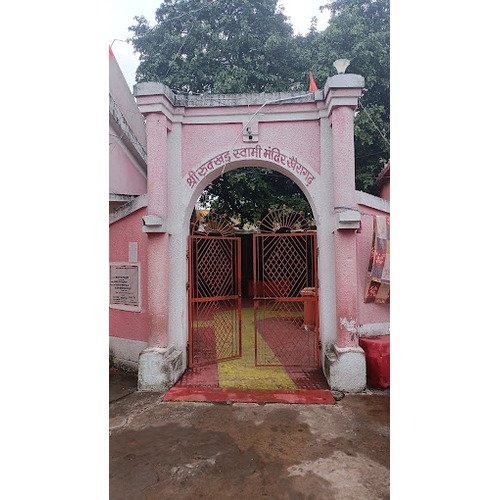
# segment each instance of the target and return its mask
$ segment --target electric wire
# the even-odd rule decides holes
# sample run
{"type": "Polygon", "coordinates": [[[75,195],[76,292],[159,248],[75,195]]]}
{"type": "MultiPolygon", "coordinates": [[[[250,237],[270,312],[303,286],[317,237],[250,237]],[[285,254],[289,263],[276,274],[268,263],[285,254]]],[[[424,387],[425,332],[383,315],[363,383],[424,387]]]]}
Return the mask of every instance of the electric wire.
{"type": "Polygon", "coordinates": [[[359,104],[363,111],[365,111],[366,114],[370,121],[378,132],[382,138],[388,145],[390,148],[390,142],[375,123],[368,112],[366,108],[362,105],[361,101],[359,101],[359,104]]]}
{"type": "MultiPolygon", "coordinates": [[[[281,103],[285,101],[290,100],[301,98],[314,94],[314,92],[308,92],[305,94],[291,97],[272,100],[267,101],[258,108],[257,110],[243,126],[241,130],[238,133],[233,143],[228,150],[231,151],[236,143],[239,142],[240,135],[242,134],[251,122],[255,117],[266,105],[274,103],[281,103]]],[[[225,172],[226,164],[224,164],[221,173],[221,178],[225,172]]]]}
{"type": "MultiPolygon", "coordinates": [[[[212,2],[208,2],[197,9],[192,10],[178,16],[165,18],[139,35],[142,37],[148,34],[156,29],[164,23],[166,23],[180,19],[184,17],[192,15],[199,12],[205,8],[214,4],[220,0],[213,0],[212,2]]],[[[118,39],[114,39],[110,46],[111,48],[115,41],[119,41],[127,43],[131,43],[131,39],[124,40],[118,39]]]]}

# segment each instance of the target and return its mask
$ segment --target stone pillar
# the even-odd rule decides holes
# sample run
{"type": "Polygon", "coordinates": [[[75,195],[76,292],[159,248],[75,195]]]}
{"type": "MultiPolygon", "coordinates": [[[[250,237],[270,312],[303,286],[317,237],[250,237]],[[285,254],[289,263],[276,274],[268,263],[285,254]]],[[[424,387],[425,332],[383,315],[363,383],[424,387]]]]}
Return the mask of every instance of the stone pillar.
{"type": "MultiPolygon", "coordinates": [[[[167,232],[149,232],[148,237],[148,301],[149,337],[148,341],[149,347],[167,347],[168,343],[168,260],[169,238],[167,232]]],[[[161,113],[147,113],[146,118],[148,173],[147,189],[148,203],[148,215],[159,216],[165,223],[167,216],[168,171],[167,142],[168,129],[166,116],[161,113]]]]}
{"type": "MultiPolygon", "coordinates": [[[[335,345],[339,347],[355,347],[359,345],[356,333],[357,321],[357,281],[356,234],[354,229],[335,229],[335,247],[336,301],[337,320],[335,345]]],[[[357,209],[355,198],[355,167],[354,144],[354,110],[351,106],[341,105],[336,106],[334,102],[330,116],[332,125],[334,187],[333,198],[336,213],[345,212],[346,208],[357,209]]]]}
{"type": "Polygon", "coordinates": [[[148,234],[148,281],[147,286],[149,331],[148,348],[141,352],[139,359],[138,390],[160,391],[170,388],[182,373],[181,353],[169,344],[168,315],[169,278],[168,274],[169,250],[169,236],[167,231],[168,209],[168,140],[169,120],[162,111],[144,113],[146,119],[148,195],[148,214],[144,219],[143,231],[148,234]]]}
{"type": "Polygon", "coordinates": [[[358,75],[348,74],[339,74],[328,79],[325,87],[326,101],[332,130],[333,170],[334,181],[332,197],[335,208],[334,234],[335,260],[336,322],[336,339],[332,350],[326,354],[325,367],[331,388],[351,392],[363,390],[366,384],[366,366],[364,352],[359,346],[357,333],[358,321],[358,306],[356,232],[359,215],[355,194],[354,115],[355,110],[364,85],[364,78],[358,75]]]}

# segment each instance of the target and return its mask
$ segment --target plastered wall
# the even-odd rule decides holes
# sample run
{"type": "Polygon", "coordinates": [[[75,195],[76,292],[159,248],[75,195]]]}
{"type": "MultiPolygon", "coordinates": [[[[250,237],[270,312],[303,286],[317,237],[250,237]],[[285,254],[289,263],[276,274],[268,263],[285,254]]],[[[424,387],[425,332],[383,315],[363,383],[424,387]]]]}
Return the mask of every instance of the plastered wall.
{"type": "Polygon", "coordinates": [[[142,218],[147,212],[147,208],[142,208],[110,225],[109,254],[109,262],[128,262],[129,256],[129,242],[137,242],[137,259],[141,266],[141,312],[135,312],[109,309],[109,324],[110,336],[147,342],[148,338],[147,303],[147,235],[142,232],[142,218]]]}
{"type": "Polygon", "coordinates": [[[386,216],[389,215],[385,212],[361,205],[359,205],[359,210],[366,215],[362,215],[362,225],[361,232],[357,234],[357,266],[358,288],[358,323],[361,325],[376,323],[388,323],[390,320],[390,308],[389,304],[364,303],[364,293],[373,235],[373,216],[378,215],[382,215],[386,216]]]}

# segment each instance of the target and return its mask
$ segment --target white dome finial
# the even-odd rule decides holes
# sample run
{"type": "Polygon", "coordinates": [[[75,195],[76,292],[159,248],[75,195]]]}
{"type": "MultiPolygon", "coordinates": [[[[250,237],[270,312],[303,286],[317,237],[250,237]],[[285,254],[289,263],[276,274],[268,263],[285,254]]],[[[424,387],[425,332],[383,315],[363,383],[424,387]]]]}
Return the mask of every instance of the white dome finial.
{"type": "Polygon", "coordinates": [[[340,74],[344,74],[346,70],[350,63],[350,60],[346,59],[337,59],[333,64],[339,75],[340,74]]]}

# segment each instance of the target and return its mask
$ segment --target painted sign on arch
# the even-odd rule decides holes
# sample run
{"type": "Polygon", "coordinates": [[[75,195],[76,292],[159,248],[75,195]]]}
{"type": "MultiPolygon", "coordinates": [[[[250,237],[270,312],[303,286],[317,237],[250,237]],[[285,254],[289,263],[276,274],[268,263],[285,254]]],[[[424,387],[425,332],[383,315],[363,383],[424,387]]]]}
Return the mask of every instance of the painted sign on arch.
{"type": "Polygon", "coordinates": [[[206,162],[196,169],[189,172],[186,178],[186,181],[190,188],[194,188],[208,173],[219,167],[231,162],[244,159],[267,159],[285,167],[294,172],[296,176],[303,177],[305,184],[309,186],[315,179],[314,175],[293,156],[289,156],[281,152],[279,148],[273,147],[263,148],[259,145],[251,147],[247,147],[225,151],[217,155],[206,162]]]}

